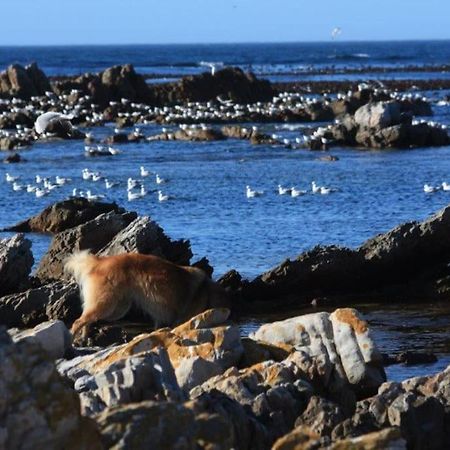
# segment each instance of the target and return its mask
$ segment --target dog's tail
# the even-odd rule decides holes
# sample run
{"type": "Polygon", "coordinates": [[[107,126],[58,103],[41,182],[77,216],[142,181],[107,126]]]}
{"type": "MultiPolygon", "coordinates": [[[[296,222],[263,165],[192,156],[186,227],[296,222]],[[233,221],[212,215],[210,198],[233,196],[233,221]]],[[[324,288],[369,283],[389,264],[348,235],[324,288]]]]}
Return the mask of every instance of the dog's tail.
{"type": "Polygon", "coordinates": [[[76,252],[67,258],[64,265],[64,270],[69,273],[73,275],[77,283],[81,283],[84,274],[88,274],[97,263],[99,258],[97,256],[93,255],[87,249],[82,251],[76,252]]]}

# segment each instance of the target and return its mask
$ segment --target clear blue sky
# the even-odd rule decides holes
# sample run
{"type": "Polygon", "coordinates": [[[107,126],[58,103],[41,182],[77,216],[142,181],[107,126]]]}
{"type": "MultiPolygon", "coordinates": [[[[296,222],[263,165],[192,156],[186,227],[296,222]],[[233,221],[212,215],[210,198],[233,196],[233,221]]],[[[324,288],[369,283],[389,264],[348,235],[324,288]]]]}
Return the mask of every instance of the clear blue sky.
{"type": "Polygon", "coordinates": [[[34,45],[133,43],[186,43],[241,42],[320,41],[329,41],[331,28],[338,26],[343,30],[339,40],[450,39],[450,0],[254,0],[15,0],[2,0],[2,22],[0,28],[0,45],[34,45]]]}

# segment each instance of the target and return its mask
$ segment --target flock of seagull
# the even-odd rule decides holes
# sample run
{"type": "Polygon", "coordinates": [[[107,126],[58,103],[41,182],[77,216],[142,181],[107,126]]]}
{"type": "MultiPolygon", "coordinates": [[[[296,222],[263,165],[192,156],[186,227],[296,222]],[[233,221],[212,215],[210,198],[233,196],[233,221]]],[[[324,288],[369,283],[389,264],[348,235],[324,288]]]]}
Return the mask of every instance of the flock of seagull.
{"type": "MultiPolygon", "coordinates": [[[[308,194],[308,190],[301,190],[294,187],[283,187],[280,183],[277,190],[278,195],[287,195],[293,197],[299,197],[308,194]]],[[[324,186],[319,186],[315,181],[311,181],[311,188],[310,192],[313,194],[327,195],[338,191],[338,189],[324,186]]],[[[246,198],[253,198],[262,196],[266,192],[252,189],[248,184],[246,187],[246,198]]]]}
{"type": "MultiPolygon", "coordinates": [[[[5,173],[5,181],[11,185],[13,191],[25,191],[33,194],[38,198],[46,196],[52,191],[72,182],[72,178],[66,178],[59,176],[52,178],[36,175],[34,179],[35,184],[19,184],[20,177],[5,173]]],[[[166,202],[174,197],[164,193],[159,189],[147,191],[143,179],[148,177],[154,175],[154,180],[157,185],[165,184],[168,180],[163,178],[157,173],[154,174],[150,171],[141,165],[139,171],[140,178],[128,177],[126,191],[128,201],[134,201],[142,198],[152,192],[158,193],[158,202],[166,202]]],[[[120,186],[120,182],[110,180],[97,171],[92,171],[85,167],[81,173],[83,181],[102,182],[107,190],[120,186]]],[[[91,189],[81,190],[77,187],[73,188],[71,197],[83,197],[89,200],[94,201],[103,199],[106,196],[102,194],[94,194],[91,189]]]]}
{"type": "Polygon", "coordinates": [[[446,182],[442,182],[440,185],[436,186],[435,186],[428,184],[424,184],[423,189],[424,192],[428,194],[434,193],[441,190],[444,191],[450,191],[450,184],[446,182]]]}

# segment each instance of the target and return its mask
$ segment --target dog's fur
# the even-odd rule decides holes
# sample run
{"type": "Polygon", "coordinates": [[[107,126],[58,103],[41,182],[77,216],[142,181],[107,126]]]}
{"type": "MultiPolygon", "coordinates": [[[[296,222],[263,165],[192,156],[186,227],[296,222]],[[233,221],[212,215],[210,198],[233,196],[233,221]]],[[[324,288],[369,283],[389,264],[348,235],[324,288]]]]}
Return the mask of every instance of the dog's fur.
{"type": "Polygon", "coordinates": [[[72,274],[79,286],[83,305],[83,313],[73,324],[71,331],[74,336],[85,327],[85,334],[89,325],[99,320],[113,321],[122,318],[129,310],[133,302],[153,319],[156,325],[172,325],[180,323],[209,308],[229,306],[226,292],[218,285],[209,279],[202,270],[194,267],[177,265],[156,256],[131,253],[101,257],[90,254],[89,251],[81,251],[70,256],[65,263],[65,270],[72,274]]]}

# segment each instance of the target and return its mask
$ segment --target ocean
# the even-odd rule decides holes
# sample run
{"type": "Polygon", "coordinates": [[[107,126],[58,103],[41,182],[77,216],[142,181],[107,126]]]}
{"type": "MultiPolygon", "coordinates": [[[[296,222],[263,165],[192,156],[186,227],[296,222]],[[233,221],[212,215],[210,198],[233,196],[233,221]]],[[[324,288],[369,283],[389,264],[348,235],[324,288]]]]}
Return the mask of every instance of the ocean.
{"type": "MultiPolygon", "coordinates": [[[[144,142],[120,146],[121,155],[101,158],[85,158],[83,142],[73,141],[34,144],[32,148],[20,153],[26,161],[20,165],[0,165],[0,227],[5,227],[37,213],[50,204],[68,197],[74,188],[88,189],[142,215],[148,215],[160,224],[170,237],[190,239],[196,259],[206,256],[214,268],[216,277],[234,268],[247,278],[252,278],[283,261],[317,245],[333,244],[356,247],[375,234],[384,232],[405,221],[420,220],[450,204],[450,192],[423,193],[423,185],[450,182],[450,147],[374,151],[334,147],[331,152],[340,159],[332,163],[320,160],[321,153],[268,146],[253,146],[247,141],[228,140],[209,143],[181,142],[144,142]],[[20,176],[23,183],[32,183],[36,174],[50,178],[58,175],[72,178],[72,183],[39,199],[25,191],[13,192],[4,180],[6,172],[20,176]],[[169,180],[161,189],[173,198],[165,203],[157,202],[156,185],[152,179],[145,182],[151,194],[138,201],[128,202],[126,196],[126,178],[138,176],[141,165],[169,180]],[[312,181],[335,188],[338,192],[323,196],[310,194],[296,198],[277,195],[277,184],[309,190],[312,181]],[[86,167],[120,183],[118,187],[107,191],[103,184],[81,180],[81,170],[86,167]],[[245,185],[264,191],[264,196],[251,199],[245,197],[245,185]]],[[[204,63],[211,62],[242,67],[272,81],[327,80],[408,79],[450,79],[450,72],[445,67],[450,61],[450,41],[389,42],[208,45],[154,45],[83,47],[0,47],[0,70],[12,63],[27,64],[35,60],[48,76],[68,75],[97,72],[113,65],[131,63],[139,73],[147,74],[149,83],[167,81],[208,70],[204,63]]],[[[450,106],[443,101],[449,91],[417,91],[432,102],[434,115],[428,119],[450,126],[450,106]]],[[[292,139],[319,123],[303,124],[263,124],[260,131],[292,139]]],[[[31,235],[36,261],[42,256],[51,241],[49,236],[31,235]]],[[[115,125],[111,123],[90,130],[98,139],[112,134],[115,125]]],[[[158,124],[140,126],[145,135],[156,134],[162,130],[158,124]]]]}

